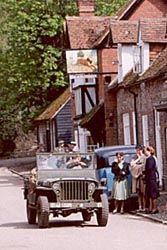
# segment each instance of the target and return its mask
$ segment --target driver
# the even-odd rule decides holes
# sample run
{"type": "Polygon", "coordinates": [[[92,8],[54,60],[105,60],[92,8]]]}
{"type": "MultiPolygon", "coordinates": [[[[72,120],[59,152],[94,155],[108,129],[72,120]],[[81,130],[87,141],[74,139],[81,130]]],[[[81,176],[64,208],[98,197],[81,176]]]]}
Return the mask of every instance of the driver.
{"type": "Polygon", "coordinates": [[[87,164],[81,160],[81,156],[79,155],[75,155],[77,156],[73,156],[72,159],[70,159],[67,163],[67,168],[80,169],[87,167],[87,164]]]}

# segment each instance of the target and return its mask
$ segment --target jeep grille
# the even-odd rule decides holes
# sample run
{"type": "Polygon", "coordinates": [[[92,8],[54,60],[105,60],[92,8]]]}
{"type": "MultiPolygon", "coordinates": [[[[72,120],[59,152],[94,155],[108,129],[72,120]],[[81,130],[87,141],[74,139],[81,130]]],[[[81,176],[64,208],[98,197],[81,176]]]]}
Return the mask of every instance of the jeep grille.
{"type": "Polygon", "coordinates": [[[61,185],[61,200],[66,201],[79,201],[88,200],[88,186],[89,182],[87,181],[81,181],[71,180],[69,181],[65,181],[61,182],[60,187],[61,185]]]}

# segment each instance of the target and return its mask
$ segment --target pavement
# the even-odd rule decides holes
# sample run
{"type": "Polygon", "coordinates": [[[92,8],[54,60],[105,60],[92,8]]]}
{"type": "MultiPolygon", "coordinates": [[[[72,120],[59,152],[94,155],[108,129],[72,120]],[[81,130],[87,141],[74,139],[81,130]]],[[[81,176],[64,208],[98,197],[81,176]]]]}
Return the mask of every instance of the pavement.
{"type": "Polygon", "coordinates": [[[139,216],[142,216],[143,217],[151,220],[157,222],[164,224],[166,224],[167,226],[167,192],[160,192],[160,197],[158,199],[158,207],[159,213],[153,214],[148,213],[138,212],[133,211],[132,213],[134,213],[139,216]]]}
{"type": "MultiPolygon", "coordinates": [[[[0,167],[6,167],[12,172],[22,177],[26,176],[33,167],[35,167],[36,162],[36,158],[34,157],[27,157],[23,158],[19,158],[1,159],[0,157],[0,167]]],[[[167,225],[167,192],[160,191],[160,196],[158,199],[158,207],[159,213],[155,214],[148,214],[141,212],[132,211],[131,213],[136,215],[139,216],[143,217],[147,219],[167,225]]]]}

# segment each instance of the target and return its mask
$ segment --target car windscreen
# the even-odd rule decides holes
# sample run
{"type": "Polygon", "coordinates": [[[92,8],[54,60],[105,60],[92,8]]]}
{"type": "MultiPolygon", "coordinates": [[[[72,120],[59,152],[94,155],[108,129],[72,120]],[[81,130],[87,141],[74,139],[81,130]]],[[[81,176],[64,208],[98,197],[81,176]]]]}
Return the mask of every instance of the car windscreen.
{"type": "MultiPolygon", "coordinates": [[[[125,154],[124,155],[124,161],[128,163],[130,163],[132,159],[135,159],[136,155],[132,153],[133,154],[127,154],[129,153],[125,154]]],[[[108,162],[109,166],[111,166],[113,162],[116,158],[115,156],[109,156],[108,158],[108,162]]]]}
{"type": "Polygon", "coordinates": [[[88,154],[81,153],[77,154],[69,153],[64,154],[62,153],[40,153],[36,155],[37,159],[37,167],[38,171],[45,169],[45,170],[50,169],[55,169],[53,170],[60,169],[85,169],[83,168],[93,169],[95,165],[94,160],[94,154],[92,153],[88,154]]]}
{"type": "MultiPolygon", "coordinates": [[[[111,167],[112,164],[116,158],[116,152],[108,152],[103,154],[98,155],[98,154],[96,155],[97,159],[97,169],[105,168],[110,167],[111,167]]],[[[135,150],[127,150],[129,151],[124,151],[124,161],[128,162],[129,164],[131,160],[136,158],[136,154],[135,150]]]]}

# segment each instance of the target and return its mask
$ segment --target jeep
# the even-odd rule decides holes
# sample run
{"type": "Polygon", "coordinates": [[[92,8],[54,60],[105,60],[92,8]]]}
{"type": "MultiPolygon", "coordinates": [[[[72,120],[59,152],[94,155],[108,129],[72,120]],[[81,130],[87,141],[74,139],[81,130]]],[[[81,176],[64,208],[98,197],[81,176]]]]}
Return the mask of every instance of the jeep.
{"type": "Polygon", "coordinates": [[[107,196],[104,191],[107,188],[101,183],[99,183],[97,175],[96,166],[95,154],[93,153],[37,153],[36,158],[36,163],[35,176],[31,176],[33,175],[32,171],[29,177],[24,182],[24,197],[26,200],[27,218],[29,224],[36,224],[36,219],[39,228],[47,228],[49,225],[49,215],[51,214],[55,217],[61,216],[65,217],[71,214],[80,212],[84,221],[90,221],[93,215],[96,214],[97,220],[97,224],[100,226],[106,226],[108,221],[109,207],[107,196]]]}

